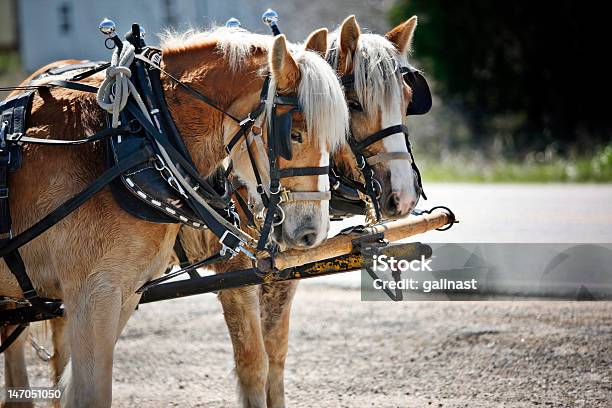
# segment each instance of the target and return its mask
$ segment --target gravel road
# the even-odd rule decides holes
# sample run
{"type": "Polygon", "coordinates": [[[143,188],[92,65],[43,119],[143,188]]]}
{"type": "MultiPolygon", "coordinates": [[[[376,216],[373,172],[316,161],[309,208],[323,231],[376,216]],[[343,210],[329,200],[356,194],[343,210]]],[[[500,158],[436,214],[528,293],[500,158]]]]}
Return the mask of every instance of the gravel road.
{"type": "MultiPolygon", "coordinates": [[[[611,407],[612,400],[612,302],[569,302],[532,300],[519,302],[361,302],[359,291],[312,284],[303,286],[298,292],[294,307],[286,374],[286,388],[289,407],[520,407],[543,406],[566,407],[611,407]]],[[[114,385],[114,405],[118,407],[233,407],[235,403],[231,348],[218,301],[212,294],[142,306],[129,323],[117,346],[114,385]]],[[[33,386],[47,384],[46,366],[30,353],[30,372],[33,386]]]]}
{"type": "MultiPolygon", "coordinates": [[[[522,301],[454,302],[362,302],[358,290],[332,280],[318,279],[301,285],[295,300],[286,373],[286,388],[289,407],[560,407],[612,407],[612,302],[522,301]]],[[[118,407],[236,407],[231,347],[219,303],[212,294],[142,306],[129,323],[117,345],[114,381],[114,405],[118,407]]],[[[442,203],[450,204],[462,221],[452,232],[425,234],[422,241],[453,242],[612,242],[610,207],[612,188],[608,186],[429,185],[430,205],[442,203]]],[[[28,349],[31,385],[48,385],[47,367],[28,349]]],[[[346,280],[358,280],[358,272],[346,280]]]]}

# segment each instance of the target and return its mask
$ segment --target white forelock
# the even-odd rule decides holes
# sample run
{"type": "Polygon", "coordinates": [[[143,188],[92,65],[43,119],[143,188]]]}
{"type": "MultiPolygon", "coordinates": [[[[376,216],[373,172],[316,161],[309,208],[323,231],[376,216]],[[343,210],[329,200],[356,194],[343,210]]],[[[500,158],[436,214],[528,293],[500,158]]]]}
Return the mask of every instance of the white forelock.
{"type": "MultiPolygon", "coordinates": [[[[345,141],[349,125],[349,114],[344,95],[336,74],[329,64],[316,53],[309,51],[299,50],[292,53],[295,60],[300,70],[301,76],[298,88],[298,99],[302,108],[308,131],[318,135],[319,143],[333,151],[345,141]]],[[[271,80],[268,96],[268,118],[270,118],[272,98],[276,91],[276,82],[271,80]]]]}
{"type": "MultiPolygon", "coordinates": [[[[399,71],[399,63],[407,63],[405,56],[401,56],[393,44],[381,35],[362,33],[359,37],[357,47],[353,61],[353,66],[355,82],[355,92],[366,113],[373,114],[379,111],[389,111],[393,107],[400,106],[402,95],[402,80],[399,71]]],[[[338,48],[339,30],[337,30],[330,35],[331,50],[338,48]]],[[[335,59],[332,63],[337,66],[339,54],[336,50],[335,59]]]]}

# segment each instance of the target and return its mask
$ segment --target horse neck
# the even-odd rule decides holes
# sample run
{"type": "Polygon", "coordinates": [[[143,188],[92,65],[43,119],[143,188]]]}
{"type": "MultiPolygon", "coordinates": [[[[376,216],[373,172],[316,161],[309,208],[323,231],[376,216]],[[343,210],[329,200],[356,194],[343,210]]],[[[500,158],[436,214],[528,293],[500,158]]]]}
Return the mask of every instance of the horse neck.
{"type": "MultiPolygon", "coordinates": [[[[254,55],[238,67],[232,68],[227,58],[220,55],[213,45],[209,47],[182,51],[164,58],[164,67],[169,73],[215,102],[217,106],[239,118],[246,117],[258,101],[263,79],[258,73],[261,66],[265,61],[265,54],[254,55]]],[[[175,123],[185,144],[192,156],[199,172],[204,175],[210,175],[221,163],[227,154],[225,150],[226,133],[235,131],[239,128],[230,118],[212,107],[188,94],[167,77],[162,77],[166,101],[175,123]]]]}

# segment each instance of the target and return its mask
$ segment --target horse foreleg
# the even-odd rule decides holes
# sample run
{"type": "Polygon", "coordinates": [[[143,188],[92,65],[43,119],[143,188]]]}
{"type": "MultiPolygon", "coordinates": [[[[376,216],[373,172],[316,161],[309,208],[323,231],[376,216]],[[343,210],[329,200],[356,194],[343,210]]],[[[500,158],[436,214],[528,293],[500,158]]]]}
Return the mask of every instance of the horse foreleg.
{"type": "Polygon", "coordinates": [[[285,361],[288,349],[289,324],[292,301],[297,287],[297,282],[284,282],[267,285],[262,288],[261,302],[262,324],[265,347],[268,355],[269,367],[266,390],[268,408],[280,408],[285,407],[284,376],[285,361]]]}
{"type": "Polygon", "coordinates": [[[67,329],[71,358],[70,370],[66,369],[62,377],[62,383],[68,383],[62,397],[62,405],[66,407],[92,407],[107,408],[111,406],[112,398],[112,371],[114,346],[116,342],[120,319],[122,302],[120,288],[111,286],[108,282],[98,282],[90,276],[87,283],[78,291],[67,296],[66,303],[67,329]]]}
{"type": "MultiPolygon", "coordinates": [[[[29,384],[25,359],[24,349],[28,334],[28,330],[26,328],[4,353],[5,363],[5,389],[12,388],[28,388],[29,384]]],[[[31,402],[15,403],[3,402],[0,406],[4,408],[20,407],[21,408],[30,408],[34,406],[31,402]]],[[[3,343],[17,326],[3,326],[0,331],[3,343]]]]}
{"type": "Polygon", "coordinates": [[[68,341],[66,337],[66,329],[67,323],[65,318],[62,317],[50,320],[50,325],[52,333],[53,354],[50,360],[52,379],[54,386],[58,385],[62,374],[70,359],[70,349],[68,341]]]}
{"type": "Polygon", "coordinates": [[[224,316],[230,335],[233,347],[240,403],[243,408],[266,408],[266,397],[265,390],[268,367],[267,358],[263,342],[259,309],[258,288],[254,287],[244,288],[220,291],[219,297],[224,311],[224,316]]]}

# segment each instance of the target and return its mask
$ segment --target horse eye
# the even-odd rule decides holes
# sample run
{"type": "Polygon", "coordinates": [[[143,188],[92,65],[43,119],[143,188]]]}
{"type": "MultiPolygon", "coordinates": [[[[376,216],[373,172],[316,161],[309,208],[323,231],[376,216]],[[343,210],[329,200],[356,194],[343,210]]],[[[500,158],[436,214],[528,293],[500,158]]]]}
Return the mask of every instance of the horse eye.
{"type": "Polygon", "coordinates": [[[292,132],[291,135],[291,140],[296,142],[298,143],[302,143],[302,136],[301,134],[296,132],[292,132]]]}
{"type": "Polygon", "coordinates": [[[347,103],[350,110],[362,112],[363,110],[363,109],[360,103],[356,101],[352,100],[349,100],[348,103],[347,103]]]}

